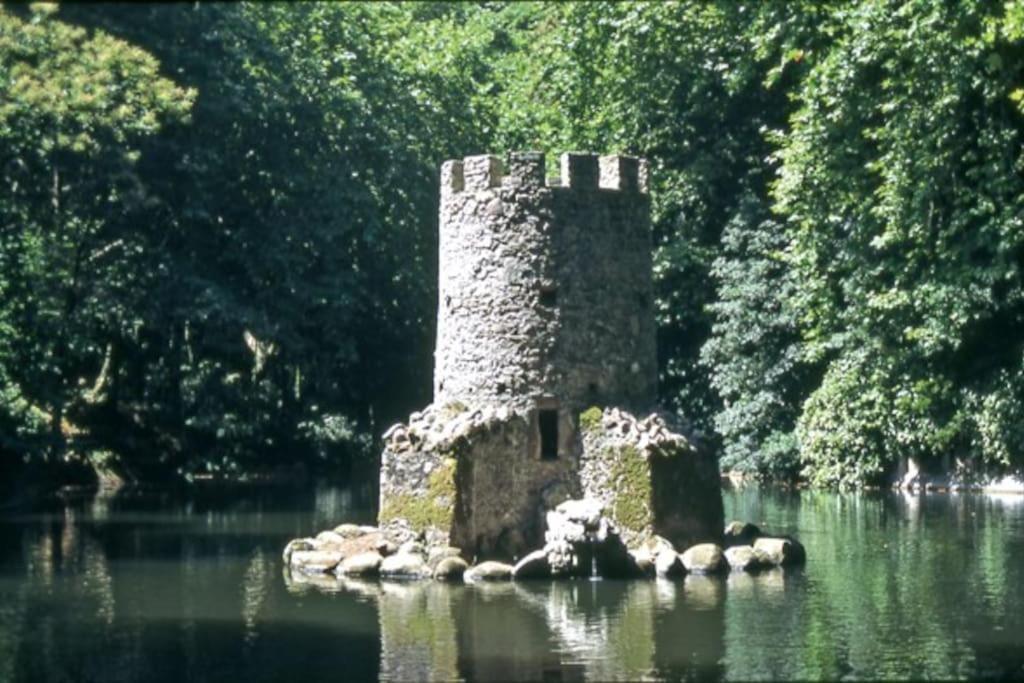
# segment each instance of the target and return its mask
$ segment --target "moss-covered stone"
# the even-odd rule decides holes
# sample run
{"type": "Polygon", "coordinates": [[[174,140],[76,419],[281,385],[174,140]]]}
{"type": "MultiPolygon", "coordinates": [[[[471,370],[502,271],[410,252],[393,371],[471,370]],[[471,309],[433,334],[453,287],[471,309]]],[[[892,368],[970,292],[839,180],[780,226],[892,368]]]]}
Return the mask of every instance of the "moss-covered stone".
{"type": "Polygon", "coordinates": [[[601,425],[602,411],[598,406],[592,406],[580,414],[579,419],[580,430],[584,433],[590,433],[600,429],[601,425]]]}
{"type": "Polygon", "coordinates": [[[609,447],[604,454],[610,464],[610,480],[614,494],[611,507],[614,519],[623,528],[639,533],[643,532],[651,527],[653,521],[650,505],[652,494],[649,467],[637,448],[631,444],[618,447],[609,447]]]}
{"type": "Polygon", "coordinates": [[[458,461],[453,457],[444,457],[438,467],[429,474],[425,495],[398,493],[387,496],[383,503],[379,518],[382,524],[404,518],[415,531],[424,531],[431,527],[446,530],[452,526],[456,495],[455,476],[458,461]]]}

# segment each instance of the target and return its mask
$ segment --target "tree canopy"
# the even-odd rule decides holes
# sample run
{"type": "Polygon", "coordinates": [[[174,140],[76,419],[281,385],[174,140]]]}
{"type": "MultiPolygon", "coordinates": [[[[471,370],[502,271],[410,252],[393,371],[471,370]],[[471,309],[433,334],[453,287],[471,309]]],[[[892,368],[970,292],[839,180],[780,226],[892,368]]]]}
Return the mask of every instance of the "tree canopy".
{"type": "Polygon", "coordinates": [[[1024,314],[1021,135],[1024,130],[1024,4],[1016,1],[681,2],[257,3],[5,5],[0,8],[0,230],[0,459],[118,456],[127,468],[180,474],[237,472],[292,463],[340,463],[366,455],[383,429],[429,399],[436,282],[437,174],[441,160],[468,154],[526,149],[639,154],[651,160],[662,399],[720,449],[723,468],[845,486],[877,482],[902,457],[1016,468],[1024,464],[1024,314]]]}

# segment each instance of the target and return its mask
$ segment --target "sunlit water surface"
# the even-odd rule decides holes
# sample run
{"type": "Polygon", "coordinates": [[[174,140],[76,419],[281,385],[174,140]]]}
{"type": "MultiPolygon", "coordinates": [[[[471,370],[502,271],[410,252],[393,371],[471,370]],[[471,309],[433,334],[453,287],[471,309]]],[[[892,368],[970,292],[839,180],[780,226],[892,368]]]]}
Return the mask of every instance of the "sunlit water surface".
{"type": "Polygon", "coordinates": [[[955,678],[1024,678],[1024,497],[851,495],[749,489],[724,492],[727,518],[746,519],[801,538],[810,557],[805,569],[721,578],[690,577],[675,581],[563,581],[472,586],[344,581],[300,582],[286,577],[279,552],[287,540],[347,521],[371,522],[371,488],[320,488],[300,494],[277,492],[195,496],[185,501],[168,495],[132,495],[0,517],[0,681],[239,680],[496,680],[955,678]]]}

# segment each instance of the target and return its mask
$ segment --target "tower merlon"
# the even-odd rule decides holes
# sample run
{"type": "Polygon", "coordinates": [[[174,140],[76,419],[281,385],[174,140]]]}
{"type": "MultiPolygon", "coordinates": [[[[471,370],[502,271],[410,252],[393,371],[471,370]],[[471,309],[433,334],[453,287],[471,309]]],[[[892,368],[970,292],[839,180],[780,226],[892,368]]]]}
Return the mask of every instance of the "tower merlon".
{"type": "Polygon", "coordinates": [[[537,151],[522,151],[509,153],[506,171],[503,184],[513,187],[543,187],[545,183],[545,177],[546,167],[544,153],[537,151]]]}
{"type": "MultiPolygon", "coordinates": [[[[608,189],[628,191],[641,191],[640,176],[641,161],[635,157],[614,155],[599,157],[600,176],[599,184],[602,189],[608,189]]],[[[642,189],[646,192],[646,186],[642,189]]]]}
{"type": "Polygon", "coordinates": [[[465,157],[462,162],[464,183],[464,189],[470,191],[482,190],[497,187],[501,184],[503,173],[503,166],[501,160],[496,155],[478,155],[465,157]]]}
{"type": "Polygon", "coordinates": [[[448,160],[442,164],[440,176],[441,195],[463,191],[464,185],[464,168],[463,161],[459,160],[448,160]]]}

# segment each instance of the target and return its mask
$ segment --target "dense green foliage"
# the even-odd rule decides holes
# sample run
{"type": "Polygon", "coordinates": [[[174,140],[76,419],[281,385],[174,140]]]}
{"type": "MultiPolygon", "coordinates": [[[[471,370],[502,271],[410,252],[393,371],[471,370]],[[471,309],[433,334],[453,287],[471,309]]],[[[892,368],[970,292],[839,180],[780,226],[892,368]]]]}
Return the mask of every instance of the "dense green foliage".
{"type": "Polygon", "coordinates": [[[385,425],[428,400],[435,292],[436,172],[443,159],[485,151],[588,149],[644,155],[651,160],[663,399],[721,447],[724,468],[838,484],[875,482],[905,455],[933,464],[947,457],[1005,468],[1024,465],[1024,311],[1021,138],[1024,127],[1024,11],[1020,2],[866,1],[850,3],[429,3],[81,5],[0,8],[0,170],[5,192],[0,211],[0,458],[115,452],[129,467],[228,472],[302,461],[338,462],[365,452],[385,425]]]}

